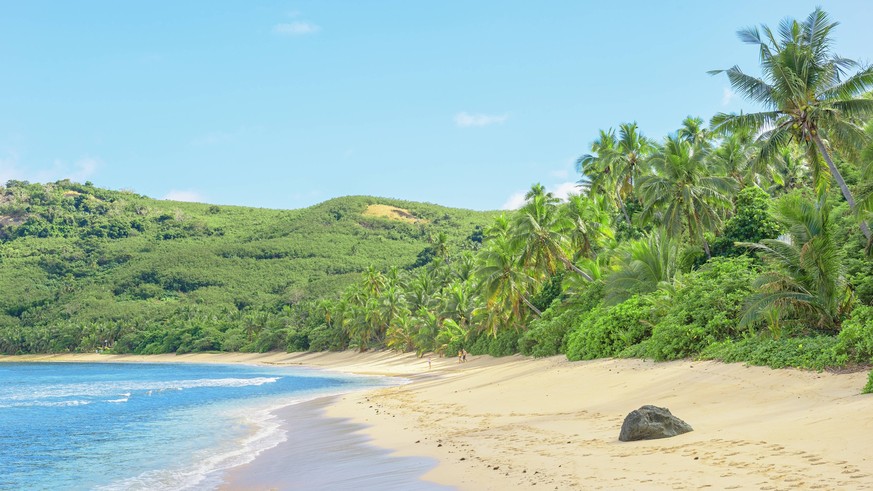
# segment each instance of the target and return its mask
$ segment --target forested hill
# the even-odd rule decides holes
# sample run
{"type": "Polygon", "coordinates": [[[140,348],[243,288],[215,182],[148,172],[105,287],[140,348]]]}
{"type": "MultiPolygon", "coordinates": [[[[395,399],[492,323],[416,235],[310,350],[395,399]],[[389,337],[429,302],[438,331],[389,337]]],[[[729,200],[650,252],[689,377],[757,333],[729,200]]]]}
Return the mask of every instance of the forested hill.
{"type": "Polygon", "coordinates": [[[385,272],[393,267],[409,270],[429,261],[436,247],[474,248],[482,233],[476,229],[488,223],[496,213],[446,208],[436,205],[362,196],[338,198],[301,210],[276,210],[156,200],[130,192],[108,190],[64,180],[44,185],[10,180],[0,193],[0,353],[93,349],[108,340],[120,351],[165,351],[213,349],[267,349],[273,342],[259,331],[301,322],[293,317],[308,312],[294,307],[317,299],[334,297],[371,266],[385,272]]]}

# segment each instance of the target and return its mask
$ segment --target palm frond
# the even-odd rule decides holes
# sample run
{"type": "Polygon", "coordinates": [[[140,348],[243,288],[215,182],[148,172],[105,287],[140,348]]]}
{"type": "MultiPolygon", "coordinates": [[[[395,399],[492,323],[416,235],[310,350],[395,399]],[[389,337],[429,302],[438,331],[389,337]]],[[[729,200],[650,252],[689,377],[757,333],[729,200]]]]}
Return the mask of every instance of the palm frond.
{"type": "Polygon", "coordinates": [[[820,100],[842,100],[855,98],[873,89],[873,67],[868,67],[844,80],[834,85],[828,87],[817,95],[820,100]]]}

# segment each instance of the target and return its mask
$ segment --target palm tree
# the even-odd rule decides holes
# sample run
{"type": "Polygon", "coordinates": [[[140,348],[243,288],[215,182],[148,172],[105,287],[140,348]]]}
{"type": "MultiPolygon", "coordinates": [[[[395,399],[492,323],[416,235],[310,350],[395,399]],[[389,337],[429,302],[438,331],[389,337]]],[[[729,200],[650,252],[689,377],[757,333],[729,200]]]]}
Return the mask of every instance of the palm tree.
{"type": "Polygon", "coordinates": [[[772,194],[782,194],[802,187],[808,182],[809,174],[802,161],[802,155],[794,145],[781,148],[779,154],[774,160],[772,166],[771,177],[773,184],[768,190],[772,194]]]}
{"type": "Polygon", "coordinates": [[[549,201],[556,200],[552,192],[547,192],[546,188],[540,183],[536,183],[532,185],[530,190],[524,195],[525,201],[529,201],[537,197],[546,197],[549,201]]]}
{"type": "Polygon", "coordinates": [[[586,154],[578,158],[576,162],[577,171],[584,177],[578,182],[589,196],[596,195],[606,196],[610,201],[615,202],[615,195],[613,191],[615,187],[615,173],[613,167],[613,159],[617,145],[617,141],[614,130],[610,128],[609,130],[600,130],[600,135],[591,145],[592,154],[586,154]]]}
{"type": "Polygon", "coordinates": [[[465,328],[472,323],[473,312],[475,305],[475,298],[469,285],[465,283],[455,282],[447,286],[442,305],[441,317],[452,320],[460,326],[465,328]]]}
{"type": "Polygon", "coordinates": [[[636,123],[621,123],[617,138],[613,129],[605,131],[601,130],[599,138],[590,146],[594,153],[584,155],[577,160],[577,170],[584,174],[582,184],[589,194],[603,194],[618,205],[626,222],[630,225],[631,219],[626,206],[626,200],[633,196],[635,184],[641,173],[641,167],[652,147],[651,142],[640,133],[636,123]]]}
{"type": "Polygon", "coordinates": [[[605,282],[605,303],[610,304],[616,304],[622,302],[637,293],[645,293],[654,291],[660,287],[670,284],[681,268],[680,256],[681,248],[678,241],[663,228],[655,232],[650,232],[646,238],[625,243],[619,254],[619,268],[607,276],[605,282]]]}
{"type": "Polygon", "coordinates": [[[406,352],[413,350],[415,347],[415,336],[416,332],[415,319],[411,316],[409,312],[404,310],[399,313],[389,325],[386,334],[386,344],[389,349],[406,352]]]}
{"type": "Polygon", "coordinates": [[[614,239],[614,234],[610,224],[611,220],[605,205],[605,196],[596,196],[569,195],[567,203],[563,207],[563,211],[572,223],[572,228],[568,231],[571,247],[574,252],[573,261],[582,258],[596,258],[596,252],[602,243],[614,239]]]}
{"type": "Polygon", "coordinates": [[[850,297],[843,274],[839,247],[834,240],[830,227],[830,209],[824,196],[814,203],[794,195],[788,195],[778,202],[778,215],[788,227],[790,240],[769,239],[756,243],[745,243],[741,244],[760,251],[766,260],[774,269],[761,275],[755,282],[759,292],[752,297],[749,307],[741,320],[741,325],[749,325],[766,318],[773,308],[797,316],[800,320],[811,318],[819,327],[830,328],[836,327],[850,297]]]}
{"type": "Polygon", "coordinates": [[[511,230],[511,223],[509,217],[504,213],[500,213],[484,231],[486,240],[501,238],[506,239],[509,237],[511,230]]]}
{"type": "Polygon", "coordinates": [[[489,241],[488,247],[482,250],[479,257],[482,262],[476,274],[486,309],[490,311],[506,313],[509,318],[518,320],[524,317],[525,308],[529,309],[538,315],[542,314],[528,299],[527,294],[534,282],[533,278],[527,274],[524,268],[520,267],[517,250],[510,241],[502,237],[489,241]]]}
{"type": "MultiPolygon", "coordinates": [[[[711,121],[716,130],[750,128],[759,133],[758,140],[762,142],[761,155],[766,158],[793,140],[804,146],[813,169],[814,180],[820,190],[826,189],[819,173],[818,155],[824,159],[831,175],[835,179],[851,209],[855,212],[856,202],[832,158],[831,152],[838,150],[846,157],[853,157],[868,139],[861,126],[873,113],[873,101],[862,96],[873,87],[873,67],[864,68],[846,78],[847,71],[861,67],[857,62],[832,54],[830,33],[839,24],[831,21],[825,12],[818,8],[802,22],[792,19],[783,20],[778,28],[779,40],[768,27],[743,29],[737,33],[743,42],[759,46],[762,78],[747,75],[737,66],[724,70],[715,70],[711,74],[726,73],[733,88],[752,101],[764,106],[767,111],[747,114],[717,114],[711,121]]],[[[860,226],[867,239],[871,240],[871,231],[863,219],[860,226]]]]}
{"type": "Polygon", "coordinates": [[[712,135],[708,129],[704,126],[703,118],[688,116],[683,120],[681,128],[676,132],[679,138],[689,142],[693,145],[709,149],[712,144],[712,135]]]}
{"type": "Polygon", "coordinates": [[[574,226],[567,216],[561,212],[557,205],[558,200],[550,194],[532,195],[524,206],[517,212],[511,233],[513,245],[518,248],[522,265],[533,270],[542,276],[550,276],[555,274],[559,263],[589,280],[589,276],[570,261],[567,256],[566,251],[568,243],[566,234],[574,226]]]}
{"type": "Polygon", "coordinates": [[[421,308],[429,309],[437,304],[437,286],[434,280],[432,271],[424,270],[420,270],[416,276],[410,281],[405,296],[408,306],[411,311],[416,312],[421,308]]]}
{"type": "Polygon", "coordinates": [[[728,176],[736,181],[740,189],[750,185],[757,184],[757,177],[762,170],[760,165],[761,161],[754,156],[754,143],[752,134],[746,129],[741,129],[736,131],[727,132],[716,147],[710,153],[711,164],[722,174],[728,176]]]}
{"type": "Polygon", "coordinates": [[[662,224],[671,235],[680,235],[684,228],[692,242],[702,243],[708,259],[711,254],[704,232],[715,228],[722,220],[721,213],[730,206],[730,197],[736,189],[736,183],[730,178],[714,175],[708,164],[704,150],[677,136],[670,136],[665,141],[663,148],[653,156],[650,162],[654,170],[653,174],[641,178],[639,186],[645,205],[643,212],[643,217],[651,217],[658,213],[662,224]]]}

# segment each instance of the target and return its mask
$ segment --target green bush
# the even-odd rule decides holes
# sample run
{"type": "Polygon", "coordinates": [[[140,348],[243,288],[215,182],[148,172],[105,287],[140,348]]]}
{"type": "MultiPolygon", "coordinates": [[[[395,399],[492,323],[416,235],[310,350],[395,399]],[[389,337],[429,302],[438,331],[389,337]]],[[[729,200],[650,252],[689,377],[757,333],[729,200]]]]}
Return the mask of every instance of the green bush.
{"type": "MultiPolygon", "coordinates": [[[[514,329],[503,329],[494,336],[488,333],[484,332],[479,333],[474,339],[471,339],[472,343],[467,351],[472,355],[489,355],[495,357],[509,356],[518,353],[518,343],[521,336],[521,332],[514,329]]],[[[447,356],[451,356],[454,352],[446,351],[447,356]]]]}
{"type": "Polygon", "coordinates": [[[528,330],[524,332],[519,341],[518,346],[521,353],[528,356],[541,357],[553,356],[562,353],[566,353],[566,341],[567,333],[573,328],[578,326],[582,317],[599,304],[603,297],[603,285],[601,281],[590,285],[580,294],[565,302],[554,302],[543,314],[540,318],[532,321],[528,330]]]}
{"type": "Polygon", "coordinates": [[[646,344],[646,355],[657,360],[673,360],[697,354],[712,343],[739,335],[738,326],[746,299],[752,292],[751,283],[758,274],[752,258],[745,256],[727,258],[713,258],[698,270],[687,275],[680,281],[672,295],[665,314],[653,328],[651,338],[646,344]]]}
{"type": "Polygon", "coordinates": [[[566,334],[572,326],[577,325],[579,320],[586,312],[573,309],[555,313],[550,309],[545,312],[543,317],[532,321],[528,330],[523,333],[518,344],[519,352],[527,356],[544,357],[557,355],[566,351],[565,342],[566,334]]]}
{"type": "Polygon", "coordinates": [[[309,336],[309,351],[340,351],[348,348],[349,342],[348,336],[339,326],[330,326],[322,324],[322,325],[312,330],[309,336]]]}
{"type": "Polygon", "coordinates": [[[772,198],[764,191],[756,186],[750,186],[745,188],[738,194],[736,202],[736,212],[725,224],[723,234],[715,239],[712,244],[712,254],[716,256],[736,256],[750,252],[748,248],[734,246],[735,242],[747,242],[754,243],[766,239],[773,239],[779,236],[783,228],[771,213],[770,208],[772,198]]]}
{"type": "Polygon", "coordinates": [[[792,367],[815,370],[821,370],[825,368],[844,365],[847,357],[838,353],[838,339],[833,336],[819,336],[775,339],[752,336],[748,336],[740,340],[728,340],[712,344],[701,353],[701,359],[715,359],[726,362],[745,362],[753,365],[766,366],[773,368],[781,368],[792,367]]]}
{"type": "Polygon", "coordinates": [[[627,300],[611,307],[599,306],[586,313],[579,321],[579,325],[567,336],[567,357],[572,361],[615,356],[625,349],[644,340],[651,333],[652,304],[649,296],[634,296],[627,300]]]}
{"type": "Polygon", "coordinates": [[[873,307],[865,306],[858,306],[851,313],[851,317],[843,323],[841,331],[838,336],[838,351],[842,354],[846,355],[849,360],[859,363],[869,363],[873,362],[873,307]]]}
{"type": "Polygon", "coordinates": [[[865,386],[862,391],[863,394],[868,394],[873,393],[873,371],[872,369],[868,376],[868,380],[865,386]]]}
{"type": "Polygon", "coordinates": [[[521,333],[521,332],[514,329],[505,329],[498,332],[497,336],[490,339],[488,349],[488,355],[495,357],[499,357],[512,355],[518,353],[518,343],[521,333]]]}

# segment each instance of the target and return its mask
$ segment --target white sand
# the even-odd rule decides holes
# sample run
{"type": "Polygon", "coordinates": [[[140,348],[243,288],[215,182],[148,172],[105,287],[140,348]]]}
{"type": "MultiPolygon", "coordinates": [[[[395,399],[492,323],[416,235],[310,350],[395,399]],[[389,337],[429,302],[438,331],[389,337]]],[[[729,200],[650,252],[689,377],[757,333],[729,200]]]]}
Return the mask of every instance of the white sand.
{"type": "Polygon", "coordinates": [[[603,360],[571,363],[559,357],[535,360],[518,356],[505,358],[475,357],[460,366],[455,358],[435,358],[429,370],[426,358],[382,352],[361,354],[348,352],[306,354],[205,354],[138,357],[91,355],[0,357],[0,361],[133,361],[298,364],[357,373],[413,376],[414,384],[341,396],[326,414],[366,424],[365,432],[375,445],[394,450],[398,455],[434,457],[441,463],[424,478],[469,490],[548,489],[873,489],[873,437],[873,395],[860,395],[867,373],[835,374],[761,368],[711,362],[654,363],[637,360],[603,360]],[[645,404],[664,406],[694,427],[694,432],[668,439],[623,443],[616,440],[625,414],[645,404]]]}

